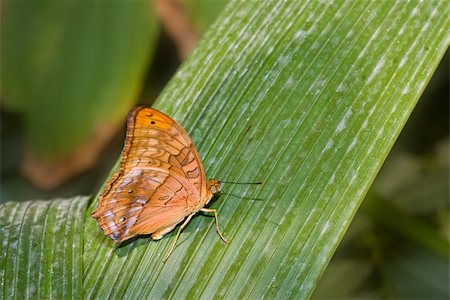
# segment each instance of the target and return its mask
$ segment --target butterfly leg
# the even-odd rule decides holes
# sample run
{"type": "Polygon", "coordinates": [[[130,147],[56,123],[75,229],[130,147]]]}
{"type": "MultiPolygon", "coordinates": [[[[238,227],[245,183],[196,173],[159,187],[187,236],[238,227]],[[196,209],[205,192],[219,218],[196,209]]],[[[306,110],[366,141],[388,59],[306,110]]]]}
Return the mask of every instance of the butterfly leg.
{"type": "Polygon", "coordinates": [[[176,235],[175,239],[172,244],[168,252],[164,258],[163,261],[163,263],[165,263],[174,250],[175,247],[178,239],[183,228],[188,224],[192,217],[195,213],[191,213],[193,214],[190,214],[179,228],[179,229],[176,235]]]}
{"type": "Polygon", "coordinates": [[[199,210],[203,212],[213,212],[215,217],[216,229],[218,233],[221,238],[225,243],[229,244],[229,241],[226,240],[222,234],[219,227],[219,224],[217,210],[215,209],[211,209],[203,208],[199,210]]]}

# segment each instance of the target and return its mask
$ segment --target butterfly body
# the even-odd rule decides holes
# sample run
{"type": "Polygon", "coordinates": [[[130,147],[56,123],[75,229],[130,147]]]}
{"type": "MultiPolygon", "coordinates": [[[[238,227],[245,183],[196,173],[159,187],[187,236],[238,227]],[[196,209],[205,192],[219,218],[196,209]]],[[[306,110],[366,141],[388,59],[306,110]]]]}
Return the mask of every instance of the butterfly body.
{"type": "Polygon", "coordinates": [[[194,145],[185,131],[178,123],[163,113],[151,108],[138,107],[130,112],[127,122],[127,134],[123,150],[120,168],[106,184],[104,189],[99,197],[99,203],[96,211],[92,214],[105,234],[118,243],[122,242],[138,235],[149,234],[156,240],[160,239],[175,228],[177,224],[185,220],[178,233],[177,238],[181,230],[195,213],[201,210],[207,212],[214,212],[216,217],[216,227],[218,231],[217,214],[215,210],[203,208],[215,194],[219,192],[220,182],[213,179],[206,181],[204,169],[199,155],[194,145]]]}

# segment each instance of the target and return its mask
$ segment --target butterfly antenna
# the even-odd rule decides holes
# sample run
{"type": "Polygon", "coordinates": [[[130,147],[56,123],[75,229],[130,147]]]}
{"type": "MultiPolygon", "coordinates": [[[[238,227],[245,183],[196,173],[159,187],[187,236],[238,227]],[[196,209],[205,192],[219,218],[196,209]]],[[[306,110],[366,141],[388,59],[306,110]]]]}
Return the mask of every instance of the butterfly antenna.
{"type": "MultiPolygon", "coordinates": [[[[221,194],[229,195],[230,196],[243,199],[248,200],[262,201],[263,199],[262,198],[248,197],[244,197],[240,196],[227,192],[221,191],[221,194]]],[[[261,182],[243,182],[225,181],[221,181],[219,180],[220,183],[224,183],[246,185],[260,185],[263,183],[261,182]]]]}
{"type": "Polygon", "coordinates": [[[250,197],[244,197],[237,195],[236,195],[232,193],[224,192],[223,191],[219,193],[223,194],[228,195],[232,197],[238,198],[246,200],[263,201],[263,199],[262,198],[250,197]]]}
{"type": "Polygon", "coordinates": [[[260,185],[263,183],[261,182],[239,182],[227,181],[219,180],[220,183],[238,184],[253,184],[260,185]]]}

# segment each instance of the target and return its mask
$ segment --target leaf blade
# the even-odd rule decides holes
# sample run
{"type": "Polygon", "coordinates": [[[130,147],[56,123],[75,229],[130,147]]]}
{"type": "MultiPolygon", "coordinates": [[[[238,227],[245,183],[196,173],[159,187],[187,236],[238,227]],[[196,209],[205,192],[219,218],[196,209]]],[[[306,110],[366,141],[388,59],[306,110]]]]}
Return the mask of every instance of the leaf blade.
{"type": "Polygon", "coordinates": [[[82,298],[83,265],[80,260],[83,251],[82,234],[84,221],[83,216],[88,204],[88,197],[77,197],[70,200],[57,199],[50,201],[8,202],[0,206],[0,217],[2,244],[0,261],[2,262],[2,276],[0,284],[4,298],[70,298],[75,299],[82,298]]]}
{"type": "MultiPolygon", "coordinates": [[[[102,249],[112,269],[121,270],[123,277],[119,279],[110,273],[106,279],[85,285],[88,291],[97,291],[95,295],[158,298],[194,297],[199,298],[274,297],[308,298],[380,167],[449,43],[448,21],[440,10],[449,11],[443,2],[425,3],[411,2],[407,5],[389,2],[285,3],[236,2],[231,3],[191,57],[173,79],[157,103],[157,107],[174,116],[190,133],[204,160],[208,175],[240,181],[264,180],[263,189],[255,190],[250,187],[230,187],[230,192],[264,198],[266,202],[236,203],[226,196],[211,205],[219,209],[222,229],[234,241],[228,246],[222,245],[215,235],[213,222],[207,218],[196,217],[184,231],[175,253],[165,265],[159,262],[173,236],[158,242],[141,239],[118,250],[102,249]],[[143,281],[147,283],[142,289],[139,284],[143,281]]],[[[97,237],[91,240],[92,247],[110,247],[110,243],[97,237]]],[[[98,279],[98,275],[89,269],[87,279],[98,279]]],[[[92,264],[97,268],[99,263],[93,260],[92,264]]]]}
{"type": "Polygon", "coordinates": [[[108,4],[99,2],[74,1],[70,2],[27,2],[5,1],[5,16],[2,20],[1,32],[2,36],[1,50],[2,94],[7,108],[24,113],[27,143],[42,161],[52,163],[65,158],[95,134],[101,134],[100,128],[106,124],[112,126],[121,121],[136,97],[157,35],[157,25],[153,16],[150,3],[140,2],[117,2],[108,4]]]}

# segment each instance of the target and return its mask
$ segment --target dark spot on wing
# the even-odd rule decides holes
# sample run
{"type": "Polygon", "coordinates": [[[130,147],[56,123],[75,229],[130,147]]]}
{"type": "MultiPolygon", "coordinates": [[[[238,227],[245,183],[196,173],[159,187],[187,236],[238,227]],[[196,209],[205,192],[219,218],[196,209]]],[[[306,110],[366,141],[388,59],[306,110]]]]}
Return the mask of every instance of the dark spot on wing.
{"type": "Polygon", "coordinates": [[[195,178],[199,177],[200,174],[199,169],[197,166],[194,170],[190,171],[187,172],[188,177],[192,179],[195,178]]]}

